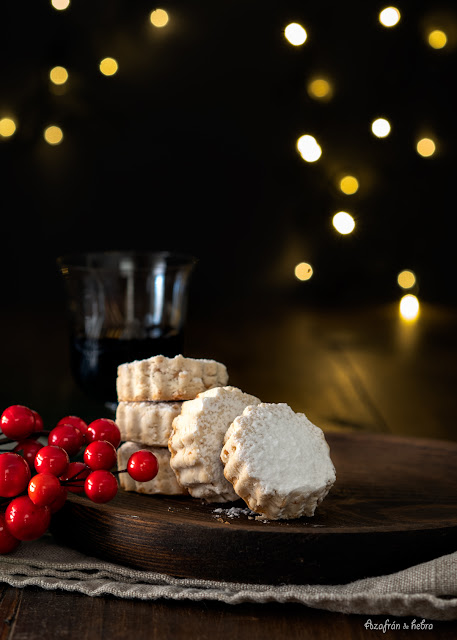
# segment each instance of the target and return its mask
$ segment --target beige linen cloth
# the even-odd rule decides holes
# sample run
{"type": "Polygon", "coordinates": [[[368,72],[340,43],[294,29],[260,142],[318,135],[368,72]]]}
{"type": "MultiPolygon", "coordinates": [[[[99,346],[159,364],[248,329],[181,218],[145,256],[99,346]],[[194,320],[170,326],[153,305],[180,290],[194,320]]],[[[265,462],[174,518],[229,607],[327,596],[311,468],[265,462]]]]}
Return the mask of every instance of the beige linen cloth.
{"type": "Polygon", "coordinates": [[[49,534],[36,541],[24,543],[12,554],[0,556],[0,580],[16,588],[32,585],[47,589],[60,589],[79,592],[90,596],[113,595],[122,598],[149,600],[164,598],[176,600],[212,600],[234,605],[247,602],[260,603],[274,602],[299,603],[312,607],[336,612],[366,614],[387,614],[399,616],[413,616],[434,620],[457,620],[457,552],[439,558],[390,575],[373,578],[367,578],[341,585],[259,585],[231,583],[194,579],[180,579],[153,572],[136,570],[86,556],[79,552],[58,545],[49,534]]]}

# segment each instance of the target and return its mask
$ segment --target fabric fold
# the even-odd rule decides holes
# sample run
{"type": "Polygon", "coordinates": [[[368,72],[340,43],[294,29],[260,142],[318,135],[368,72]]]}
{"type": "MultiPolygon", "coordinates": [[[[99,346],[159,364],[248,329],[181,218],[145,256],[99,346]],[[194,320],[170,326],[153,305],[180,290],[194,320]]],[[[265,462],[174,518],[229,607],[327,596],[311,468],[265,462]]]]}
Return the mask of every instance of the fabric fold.
{"type": "Polygon", "coordinates": [[[47,590],[60,589],[77,592],[90,596],[112,595],[121,598],[148,600],[166,599],[195,601],[204,600],[218,601],[234,605],[242,603],[300,603],[310,607],[337,612],[373,615],[384,614],[399,616],[413,616],[434,620],[457,620],[457,552],[452,553],[392,574],[373,578],[366,578],[345,584],[335,585],[279,585],[236,583],[184,578],[177,578],[160,573],[133,569],[87,556],[77,551],[56,544],[51,536],[47,535],[36,541],[22,544],[14,553],[0,557],[0,580],[14,587],[37,586],[47,590]]]}

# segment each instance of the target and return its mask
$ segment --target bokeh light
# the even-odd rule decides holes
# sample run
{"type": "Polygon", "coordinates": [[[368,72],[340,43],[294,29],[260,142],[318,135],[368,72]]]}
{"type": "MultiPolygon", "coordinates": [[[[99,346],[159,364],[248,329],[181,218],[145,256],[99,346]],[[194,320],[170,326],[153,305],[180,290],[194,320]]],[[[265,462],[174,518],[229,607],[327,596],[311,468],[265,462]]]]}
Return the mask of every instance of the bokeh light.
{"type": "Polygon", "coordinates": [[[4,117],[0,119],[0,136],[5,138],[10,137],[15,133],[16,129],[16,123],[12,118],[8,117],[4,117]]]}
{"type": "Polygon", "coordinates": [[[384,118],[378,118],[372,122],[371,128],[372,132],[375,136],[379,138],[383,138],[388,136],[391,130],[391,126],[388,120],[384,118]]]}
{"type": "Polygon", "coordinates": [[[332,96],[333,91],[332,86],[328,80],[324,78],[314,78],[308,83],[307,88],[308,93],[313,99],[322,100],[329,100],[332,96]]]}
{"type": "Polygon", "coordinates": [[[70,0],[51,0],[51,5],[57,10],[64,10],[68,8],[70,4],[70,0]]]}
{"type": "Polygon", "coordinates": [[[445,32],[439,29],[436,29],[428,33],[427,40],[429,45],[434,49],[441,49],[445,47],[447,43],[447,36],[445,32]]]}
{"type": "Polygon", "coordinates": [[[359,188],[359,182],[354,176],[348,175],[342,178],[339,182],[339,187],[342,192],[347,195],[351,195],[357,192],[359,188]]]}
{"type": "Polygon", "coordinates": [[[153,26],[159,28],[166,26],[169,21],[169,16],[167,12],[163,9],[158,8],[152,11],[150,15],[150,21],[153,26]]]}
{"type": "Polygon", "coordinates": [[[307,162],[315,162],[320,158],[322,154],[322,150],[316,139],[312,135],[306,134],[300,137],[297,141],[297,148],[302,158],[307,162]]]}
{"type": "Polygon", "coordinates": [[[304,44],[307,39],[307,33],[303,26],[297,23],[291,23],[285,27],[284,34],[289,43],[295,46],[299,46],[304,44]]]}
{"type": "Polygon", "coordinates": [[[99,67],[102,74],[106,76],[111,76],[115,74],[118,70],[118,63],[114,58],[108,57],[101,60],[99,67]]]}
{"type": "Polygon", "coordinates": [[[401,298],[399,307],[399,311],[402,318],[406,320],[413,320],[417,318],[419,314],[420,306],[418,298],[412,294],[407,294],[401,298]]]}
{"type": "Polygon", "coordinates": [[[391,6],[383,9],[379,14],[379,20],[382,25],[386,27],[392,27],[396,25],[399,21],[401,17],[400,11],[395,7],[391,6]]]}
{"type": "Polygon", "coordinates": [[[51,81],[56,85],[62,85],[67,82],[69,76],[67,71],[64,67],[60,66],[55,66],[57,67],[52,68],[49,75],[51,81]]]}
{"type": "Polygon", "coordinates": [[[352,215],[344,211],[340,211],[334,215],[332,221],[333,225],[338,232],[343,235],[350,234],[354,230],[355,226],[355,221],[352,215]]]}
{"type": "Polygon", "coordinates": [[[305,262],[300,262],[302,263],[297,264],[294,271],[296,278],[301,281],[307,281],[312,277],[313,273],[313,268],[309,263],[305,262]]]}
{"type": "Polygon", "coordinates": [[[416,277],[413,271],[409,270],[410,269],[405,269],[400,272],[397,277],[397,282],[400,287],[404,289],[409,289],[413,287],[416,283],[416,277]]]}
{"type": "Polygon", "coordinates": [[[436,144],[432,139],[428,138],[421,138],[417,143],[416,147],[417,153],[423,157],[430,157],[435,153],[436,149],[436,144]]]}
{"type": "Polygon", "coordinates": [[[44,138],[48,144],[55,146],[61,143],[63,139],[63,133],[60,127],[55,125],[51,125],[46,128],[44,132],[44,138]]]}

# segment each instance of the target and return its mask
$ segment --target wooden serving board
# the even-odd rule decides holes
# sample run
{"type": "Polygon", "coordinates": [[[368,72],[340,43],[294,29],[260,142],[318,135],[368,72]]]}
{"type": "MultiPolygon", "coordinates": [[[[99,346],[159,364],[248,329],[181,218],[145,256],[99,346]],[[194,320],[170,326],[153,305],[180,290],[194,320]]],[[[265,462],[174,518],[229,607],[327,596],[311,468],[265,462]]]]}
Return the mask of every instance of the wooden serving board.
{"type": "Polygon", "coordinates": [[[145,496],[121,491],[113,501],[104,505],[96,505],[83,496],[72,496],[62,510],[53,516],[52,532],[61,542],[94,556],[136,568],[165,573],[173,576],[255,583],[338,583],[391,572],[457,550],[457,443],[410,439],[384,435],[345,433],[326,433],[337,475],[337,482],[313,518],[285,521],[260,521],[239,512],[236,517],[229,517],[231,507],[247,508],[244,503],[207,504],[189,497],[145,496]]]}

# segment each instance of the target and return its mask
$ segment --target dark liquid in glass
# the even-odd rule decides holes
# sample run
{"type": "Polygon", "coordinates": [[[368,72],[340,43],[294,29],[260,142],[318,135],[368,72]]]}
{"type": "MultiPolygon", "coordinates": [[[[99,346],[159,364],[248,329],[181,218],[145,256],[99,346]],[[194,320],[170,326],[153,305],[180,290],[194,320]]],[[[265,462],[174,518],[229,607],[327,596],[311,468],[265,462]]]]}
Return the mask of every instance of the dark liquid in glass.
{"type": "Polygon", "coordinates": [[[181,333],[176,332],[166,334],[160,337],[139,339],[124,339],[106,338],[94,339],[83,337],[77,337],[72,339],[70,352],[72,369],[75,379],[83,391],[93,398],[105,402],[117,402],[116,382],[118,366],[123,363],[144,359],[157,355],[172,357],[182,353],[183,337],[181,333]]]}

